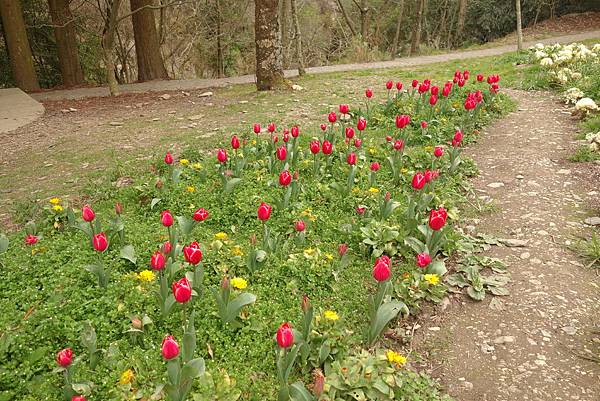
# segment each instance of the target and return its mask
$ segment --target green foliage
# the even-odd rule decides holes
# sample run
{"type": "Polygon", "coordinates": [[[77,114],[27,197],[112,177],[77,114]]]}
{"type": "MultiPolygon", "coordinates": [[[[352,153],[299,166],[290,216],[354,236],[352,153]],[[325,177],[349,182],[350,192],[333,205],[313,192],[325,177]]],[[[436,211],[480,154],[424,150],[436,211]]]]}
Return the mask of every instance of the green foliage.
{"type": "Polygon", "coordinates": [[[573,246],[574,250],[583,257],[586,262],[588,267],[600,268],[600,234],[593,232],[591,236],[588,238],[580,240],[573,246]]]}

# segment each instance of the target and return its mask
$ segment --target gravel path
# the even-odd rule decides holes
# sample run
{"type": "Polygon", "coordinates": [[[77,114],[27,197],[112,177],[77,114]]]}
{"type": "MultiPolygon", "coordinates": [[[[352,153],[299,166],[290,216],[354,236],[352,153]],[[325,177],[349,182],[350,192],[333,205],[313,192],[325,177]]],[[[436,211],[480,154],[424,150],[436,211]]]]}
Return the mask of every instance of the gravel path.
{"type": "Polygon", "coordinates": [[[582,230],[582,222],[586,216],[586,206],[597,202],[600,195],[600,165],[570,163],[564,160],[573,152],[576,125],[566,108],[547,93],[508,91],[519,103],[519,110],[490,126],[477,144],[468,151],[480,167],[481,175],[475,181],[476,192],[482,200],[492,200],[499,211],[484,216],[476,222],[478,232],[527,241],[526,247],[494,247],[485,254],[504,260],[512,277],[509,296],[493,298],[502,302],[500,310],[490,306],[491,296],[478,303],[467,300],[461,295],[435,323],[435,318],[428,324],[439,327],[424,330],[422,340],[430,350],[436,375],[441,377],[452,395],[459,401],[511,401],[600,400],[600,364],[584,358],[600,355],[599,336],[591,331],[600,327],[600,278],[590,269],[586,269],[564,245],[582,230]]]}
{"type": "MultiPolygon", "coordinates": [[[[460,51],[428,56],[420,56],[396,59],[389,61],[366,63],[344,64],[307,68],[308,74],[314,74],[374,69],[407,67],[437,63],[447,61],[498,55],[515,51],[515,45],[505,45],[497,47],[467,51],[460,51]]],[[[182,90],[186,91],[228,86],[234,84],[246,84],[255,82],[254,74],[234,77],[218,79],[199,79],[156,81],[141,83],[127,84],[120,87],[122,93],[135,93],[153,91],[157,92],[182,90]]],[[[37,100],[59,100],[109,96],[108,88],[102,87],[84,88],[65,90],[59,90],[36,93],[31,95],[37,100]]],[[[600,30],[550,38],[525,43],[525,48],[539,42],[548,44],[555,43],[569,43],[587,39],[600,38],[600,30]]],[[[288,70],[284,72],[287,78],[297,76],[297,70],[288,70]]]]}

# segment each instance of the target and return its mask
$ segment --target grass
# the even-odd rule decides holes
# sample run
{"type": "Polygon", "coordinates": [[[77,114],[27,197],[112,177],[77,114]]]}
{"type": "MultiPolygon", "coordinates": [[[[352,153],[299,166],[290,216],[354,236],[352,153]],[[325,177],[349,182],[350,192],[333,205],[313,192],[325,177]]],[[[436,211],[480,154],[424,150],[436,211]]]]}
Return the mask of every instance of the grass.
{"type": "Polygon", "coordinates": [[[600,234],[593,232],[591,236],[587,239],[580,240],[575,244],[574,249],[586,262],[588,267],[600,268],[600,234]]]}

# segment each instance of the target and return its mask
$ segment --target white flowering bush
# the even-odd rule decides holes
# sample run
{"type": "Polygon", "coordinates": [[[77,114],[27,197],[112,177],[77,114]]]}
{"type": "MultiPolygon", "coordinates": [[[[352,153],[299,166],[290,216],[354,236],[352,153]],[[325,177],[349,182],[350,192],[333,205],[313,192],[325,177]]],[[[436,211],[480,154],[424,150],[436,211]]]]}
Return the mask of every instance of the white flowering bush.
{"type": "Polygon", "coordinates": [[[592,111],[597,111],[598,107],[594,100],[590,98],[586,97],[577,101],[575,105],[576,110],[586,113],[592,111]]]}
{"type": "Polygon", "coordinates": [[[568,104],[576,104],[578,100],[584,97],[584,93],[579,88],[575,87],[572,87],[563,92],[563,97],[565,100],[567,105],[568,104]]]}
{"type": "Polygon", "coordinates": [[[585,138],[589,145],[590,150],[594,152],[600,152],[600,132],[595,132],[597,133],[588,133],[585,138]]]}

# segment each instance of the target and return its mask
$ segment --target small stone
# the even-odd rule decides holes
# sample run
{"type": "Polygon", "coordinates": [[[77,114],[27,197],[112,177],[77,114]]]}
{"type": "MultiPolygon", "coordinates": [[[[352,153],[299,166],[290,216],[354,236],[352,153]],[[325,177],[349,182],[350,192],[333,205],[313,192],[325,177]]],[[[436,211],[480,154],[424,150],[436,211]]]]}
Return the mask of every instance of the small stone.
{"type": "Polygon", "coordinates": [[[182,91],[181,94],[182,92],[183,96],[187,97],[190,96],[190,92],[182,91]]]}
{"type": "Polygon", "coordinates": [[[520,258],[524,260],[529,258],[531,256],[529,252],[523,252],[520,256],[520,258]]]}
{"type": "Polygon", "coordinates": [[[584,223],[591,226],[600,226],[600,217],[595,216],[593,217],[585,218],[584,223]]]}
{"type": "Polygon", "coordinates": [[[551,334],[547,331],[543,329],[540,329],[540,332],[544,338],[545,337],[550,338],[551,336],[551,334]]]}
{"type": "Polygon", "coordinates": [[[163,100],[169,100],[171,97],[172,96],[168,94],[164,94],[159,97],[159,98],[163,100]]]}
{"type": "Polygon", "coordinates": [[[132,177],[124,176],[125,177],[121,177],[115,182],[116,187],[121,188],[126,187],[132,184],[134,181],[132,177]]]}
{"type": "Polygon", "coordinates": [[[471,382],[465,381],[462,384],[463,388],[468,391],[472,390],[473,388],[473,384],[471,382]]]}
{"type": "Polygon", "coordinates": [[[515,177],[520,180],[524,179],[524,176],[520,174],[515,177]]]}
{"type": "Polygon", "coordinates": [[[123,124],[124,123],[120,122],[112,121],[114,122],[110,122],[109,125],[114,126],[122,126],[123,124]]]}
{"type": "Polygon", "coordinates": [[[500,188],[505,186],[506,185],[502,182],[494,182],[487,185],[487,186],[491,188],[500,188]]]}
{"type": "Polygon", "coordinates": [[[513,239],[499,239],[499,241],[503,244],[508,247],[524,247],[526,246],[528,242],[527,240],[513,239]]]}
{"type": "Polygon", "coordinates": [[[204,92],[198,95],[198,97],[202,98],[206,97],[210,97],[213,96],[213,92],[209,91],[208,92],[204,92]]]}
{"type": "Polygon", "coordinates": [[[293,85],[292,86],[292,90],[299,91],[303,90],[303,87],[299,85],[295,84],[293,85]]]}
{"type": "Polygon", "coordinates": [[[153,122],[160,121],[160,118],[153,118],[152,120],[153,122]]]}
{"type": "Polygon", "coordinates": [[[566,334],[571,335],[572,335],[576,334],[577,330],[575,327],[569,326],[566,326],[561,328],[566,334]]]}
{"type": "Polygon", "coordinates": [[[494,344],[501,344],[512,343],[515,341],[515,337],[513,336],[501,336],[499,337],[498,337],[493,340],[494,344]]]}
{"type": "Polygon", "coordinates": [[[558,174],[567,175],[571,174],[571,170],[567,169],[559,169],[557,172],[558,174]]]}
{"type": "Polygon", "coordinates": [[[77,112],[78,110],[78,109],[71,107],[70,109],[69,107],[69,112],[77,112]]]}
{"type": "Polygon", "coordinates": [[[428,330],[433,331],[440,331],[440,327],[435,326],[433,327],[429,327],[428,330]]]}
{"type": "Polygon", "coordinates": [[[188,117],[188,120],[192,121],[196,121],[201,119],[204,118],[204,115],[200,114],[199,115],[195,115],[188,117]]]}
{"type": "Polygon", "coordinates": [[[249,102],[246,100],[241,100],[237,103],[242,104],[246,104],[249,102]]]}
{"type": "Polygon", "coordinates": [[[483,343],[481,346],[481,352],[486,354],[490,354],[494,352],[495,351],[495,347],[486,343],[483,343]]]}

